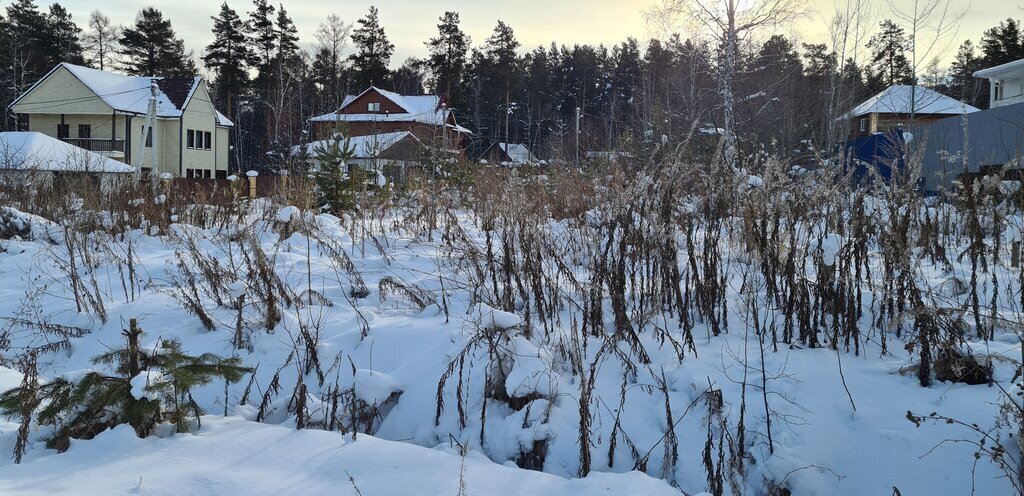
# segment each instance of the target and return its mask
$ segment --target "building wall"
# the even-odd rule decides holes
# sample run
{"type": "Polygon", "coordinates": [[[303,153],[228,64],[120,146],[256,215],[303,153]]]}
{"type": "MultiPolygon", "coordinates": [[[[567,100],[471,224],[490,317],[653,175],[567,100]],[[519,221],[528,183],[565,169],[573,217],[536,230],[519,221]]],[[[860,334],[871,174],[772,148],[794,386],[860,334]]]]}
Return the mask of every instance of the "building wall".
{"type": "Polygon", "coordinates": [[[167,143],[166,146],[180,147],[182,151],[180,175],[185,176],[188,169],[200,171],[209,171],[210,177],[215,177],[214,171],[227,169],[227,162],[218,163],[218,157],[227,147],[227,140],[220,140],[217,132],[216,115],[211,98],[206,89],[205,85],[200,84],[196,89],[188,105],[183,112],[180,133],[174,137],[176,141],[167,143]],[[210,132],[212,143],[209,150],[201,149],[188,149],[187,144],[188,129],[200,132],[210,132]]]}
{"type": "Polygon", "coordinates": [[[30,114],[45,113],[109,115],[113,113],[113,109],[64,67],[60,66],[47,78],[16,104],[12,108],[13,112],[30,114]]]}
{"type": "Polygon", "coordinates": [[[229,169],[230,159],[230,133],[231,129],[227,127],[218,127],[216,130],[216,170],[225,172],[222,174],[225,178],[229,169]]]}
{"type": "Polygon", "coordinates": [[[380,114],[395,113],[402,113],[407,111],[401,107],[374,90],[371,90],[358,97],[343,109],[341,113],[350,114],[364,114],[368,113],[368,105],[371,103],[380,103],[380,114]]]}
{"type": "MultiPolygon", "coordinates": [[[[909,114],[887,114],[873,113],[853,119],[851,123],[851,136],[855,137],[860,136],[866,136],[881,132],[888,132],[900,128],[907,128],[911,122],[909,114]],[[867,119],[867,130],[861,131],[861,119],[867,119]]],[[[914,124],[921,125],[927,124],[951,117],[957,117],[960,115],[938,114],[919,114],[914,117],[914,124]]]]}

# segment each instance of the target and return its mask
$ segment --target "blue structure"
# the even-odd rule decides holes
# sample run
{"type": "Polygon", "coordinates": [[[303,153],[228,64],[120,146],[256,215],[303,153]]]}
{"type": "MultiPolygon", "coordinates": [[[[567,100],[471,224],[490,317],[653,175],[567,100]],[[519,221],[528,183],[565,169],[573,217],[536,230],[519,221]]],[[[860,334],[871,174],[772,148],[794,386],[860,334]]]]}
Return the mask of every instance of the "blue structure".
{"type": "Polygon", "coordinates": [[[843,170],[845,174],[851,174],[856,182],[860,182],[869,176],[869,168],[886,182],[892,179],[893,167],[898,171],[903,171],[905,166],[905,153],[904,130],[898,129],[894,131],[858,137],[846,143],[844,147],[844,152],[845,161],[843,170]]]}

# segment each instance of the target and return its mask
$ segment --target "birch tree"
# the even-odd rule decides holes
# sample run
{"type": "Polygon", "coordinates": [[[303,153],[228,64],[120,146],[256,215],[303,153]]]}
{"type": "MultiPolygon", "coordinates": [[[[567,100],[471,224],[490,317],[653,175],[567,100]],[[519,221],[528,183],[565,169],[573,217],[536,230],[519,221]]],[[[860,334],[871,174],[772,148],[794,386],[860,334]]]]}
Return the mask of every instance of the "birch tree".
{"type": "Polygon", "coordinates": [[[738,159],[738,145],[735,110],[737,99],[735,92],[738,52],[740,44],[748,35],[763,27],[785,23],[795,19],[804,13],[805,0],[662,0],[661,4],[648,12],[648,19],[672,30],[681,21],[691,23],[704,30],[717,41],[720,50],[717,74],[720,94],[723,125],[722,137],[723,143],[723,158],[728,165],[736,168],[738,159]]]}

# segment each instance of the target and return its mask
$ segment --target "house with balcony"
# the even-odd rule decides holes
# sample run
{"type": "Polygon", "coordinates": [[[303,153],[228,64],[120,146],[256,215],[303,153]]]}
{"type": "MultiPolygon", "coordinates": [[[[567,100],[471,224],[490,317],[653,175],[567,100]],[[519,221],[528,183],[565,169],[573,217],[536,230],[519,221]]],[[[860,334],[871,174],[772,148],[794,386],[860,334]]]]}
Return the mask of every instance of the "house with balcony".
{"type": "Polygon", "coordinates": [[[234,125],[215,109],[204,79],[199,77],[128,76],[65,63],[55,67],[11,103],[8,111],[17,116],[18,131],[37,132],[154,174],[170,173],[176,176],[201,178],[228,177],[230,128],[234,125]],[[151,98],[155,98],[155,111],[148,132],[144,136],[151,98]]]}
{"type": "Polygon", "coordinates": [[[974,72],[974,77],[989,79],[990,97],[989,108],[992,109],[1024,102],[1024,59],[1022,59],[974,72]]]}
{"type": "Polygon", "coordinates": [[[989,109],[967,114],[958,119],[941,120],[922,127],[913,133],[920,138],[915,140],[922,160],[922,173],[928,190],[937,191],[953,189],[980,176],[992,174],[1017,179],[1024,175],[1024,59],[976,71],[974,77],[988,79],[990,90],[989,109]]]}
{"type": "Polygon", "coordinates": [[[443,97],[434,95],[403,95],[371,86],[359,94],[346,96],[336,111],[308,119],[314,140],[330,139],[334,134],[341,134],[349,138],[382,134],[409,132],[427,146],[454,154],[462,154],[472,133],[457,123],[454,115],[443,97]]]}

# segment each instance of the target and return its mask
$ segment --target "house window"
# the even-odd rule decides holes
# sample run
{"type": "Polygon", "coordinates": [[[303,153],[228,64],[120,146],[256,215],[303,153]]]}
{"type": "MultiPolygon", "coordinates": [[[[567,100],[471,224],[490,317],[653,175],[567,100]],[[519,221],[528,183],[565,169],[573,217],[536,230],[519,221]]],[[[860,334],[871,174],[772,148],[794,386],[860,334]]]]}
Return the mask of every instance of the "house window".
{"type": "Polygon", "coordinates": [[[69,138],[69,125],[65,124],[57,124],[57,139],[65,140],[69,138]]]}
{"type": "Polygon", "coordinates": [[[868,119],[866,118],[861,118],[859,124],[861,133],[862,132],[866,132],[868,128],[868,119]]]}
{"type": "Polygon", "coordinates": [[[153,147],[153,128],[151,127],[147,130],[144,125],[140,130],[141,135],[143,131],[147,131],[146,136],[145,147],[153,147]]]}
{"type": "Polygon", "coordinates": [[[91,125],[86,124],[78,125],[78,139],[91,139],[91,125]]]}
{"type": "Polygon", "coordinates": [[[203,149],[204,144],[203,133],[200,131],[196,131],[195,134],[195,148],[200,150],[203,149]]]}
{"type": "Polygon", "coordinates": [[[1003,99],[1003,91],[1002,84],[999,80],[994,83],[994,101],[998,101],[1003,99]]]}
{"type": "Polygon", "coordinates": [[[204,138],[204,149],[207,150],[211,150],[212,142],[211,136],[211,132],[206,131],[208,132],[203,132],[204,138]]]}
{"type": "Polygon", "coordinates": [[[202,177],[205,179],[209,179],[212,177],[212,173],[211,170],[205,169],[202,172],[202,177]]]}
{"type": "Polygon", "coordinates": [[[17,127],[18,131],[29,131],[29,114],[17,114],[17,127]]]}
{"type": "Polygon", "coordinates": [[[219,170],[215,172],[215,178],[221,180],[226,180],[228,175],[226,170],[219,170]]]}
{"type": "Polygon", "coordinates": [[[370,102],[372,103],[368,103],[368,111],[371,112],[380,112],[380,103],[378,102],[370,102]]]}
{"type": "Polygon", "coordinates": [[[194,149],[195,147],[195,131],[190,129],[188,130],[187,131],[187,148],[190,149],[194,149]]]}
{"type": "Polygon", "coordinates": [[[194,169],[188,168],[186,168],[185,171],[185,177],[188,178],[194,178],[194,169]]]}

